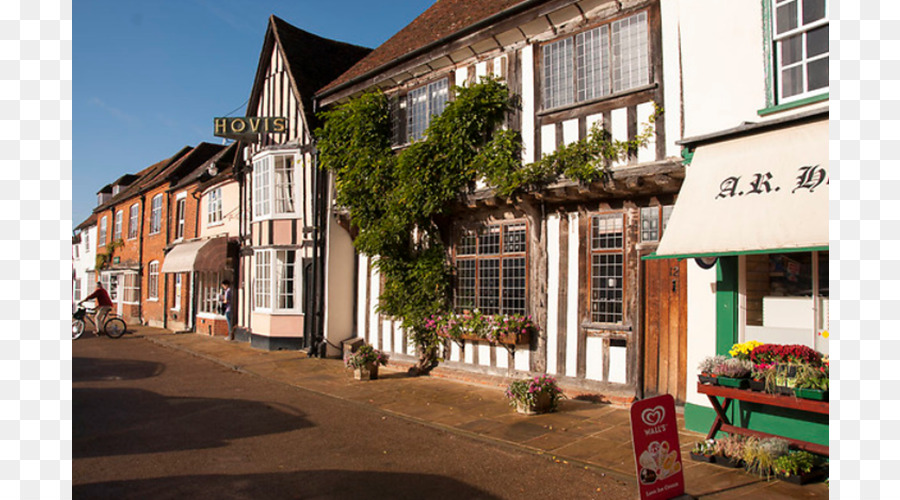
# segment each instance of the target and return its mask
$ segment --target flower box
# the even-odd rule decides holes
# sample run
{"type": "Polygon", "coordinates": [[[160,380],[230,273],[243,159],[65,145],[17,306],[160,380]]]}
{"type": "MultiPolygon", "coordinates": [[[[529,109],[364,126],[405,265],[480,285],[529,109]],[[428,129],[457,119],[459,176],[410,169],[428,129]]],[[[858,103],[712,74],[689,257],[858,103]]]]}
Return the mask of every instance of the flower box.
{"type": "Polygon", "coordinates": [[[828,469],[824,467],[820,467],[804,473],[788,475],[776,472],[776,477],[781,480],[798,485],[803,485],[824,480],[828,475],[828,469]]]}
{"type": "Polygon", "coordinates": [[[750,379],[749,384],[749,388],[754,391],[761,392],[765,392],[765,381],[759,380],[750,379]]]}
{"type": "Polygon", "coordinates": [[[743,466],[742,460],[720,455],[713,455],[713,462],[717,465],[722,466],[728,468],[739,468],[743,466]]]}
{"type": "Polygon", "coordinates": [[[794,388],[793,390],[795,395],[800,398],[814,400],[823,401],[828,399],[828,392],[816,389],[794,388]]]}
{"type": "Polygon", "coordinates": [[[501,334],[498,338],[497,343],[505,345],[516,345],[529,344],[530,338],[530,333],[517,333],[515,334],[501,334]]]}
{"type": "Polygon", "coordinates": [[[691,451],[690,457],[695,461],[710,463],[714,463],[714,455],[710,455],[698,454],[691,451]]]}
{"type": "Polygon", "coordinates": [[[719,376],[718,381],[719,385],[727,387],[737,388],[742,389],[747,388],[749,384],[749,379],[743,378],[733,378],[729,377],[719,376]]]}
{"type": "Polygon", "coordinates": [[[717,381],[717,377],[716,377],[709,375],[699,374],[698,377],[700,383],[712,385],[718,385],[717,381]]]}

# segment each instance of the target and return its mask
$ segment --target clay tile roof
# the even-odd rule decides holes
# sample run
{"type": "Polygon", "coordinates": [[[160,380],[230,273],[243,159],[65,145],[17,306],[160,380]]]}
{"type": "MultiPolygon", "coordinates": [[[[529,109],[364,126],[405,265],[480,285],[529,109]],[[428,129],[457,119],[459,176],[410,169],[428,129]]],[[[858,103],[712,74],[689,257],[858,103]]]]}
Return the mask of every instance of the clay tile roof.
{"type": "Polygon", "coordinates": [[[261,54],[256,78],[247,110],[248,116],[255,116],[261,87],[272,50],[277,42],[285,57],[288,71],[295,86],[295,94],[300,101],[308,123],[316,123],[313,111],[312,98],[317,90],[340,75],[363,57],[370,53],[372,49],[320,37],[293,26],[272,14],[261,54]]]}
{"type": "Polygon", "coordinates": [[[109,200],[94,209],[95,213],[108,208],[122,201],[130,198],[138,194],[149,187],[161,172],[192,150],[193,148],[186,146],[174,155],[156,163],[144,169],[137,173],[138,179],[109,200]]]}
{"type": "Polygon", "coordinates": [[[197,182],[203,182],[205,186],[210,179],[216,179],[217,182],[227,176],[226,173],[232,173],[231,168],[236,157],[238,142],[233,142],[226,146],[222,146],[221,150],[181,178],[170,190],[175,190],[197,182]],[[218,173],[214,177],[208,171],[214,164],[218,173]]]}
{"type": "Polygon", "coordinates": [[[75,227],[74,230],[84,230],[89,227],[97,224],[97,213],[93,213],[89,216],[82,222],[75,227]]]}
{"type": "Polygon", "coordinates": [[[427,10],[396,34],[355,65],[319,91],[319,93],[325,93],[377,69],[395,62],[402,57],[461,31],[475,24],[518,4],[522,3],[526,0],[439,0],[427,10]]]}

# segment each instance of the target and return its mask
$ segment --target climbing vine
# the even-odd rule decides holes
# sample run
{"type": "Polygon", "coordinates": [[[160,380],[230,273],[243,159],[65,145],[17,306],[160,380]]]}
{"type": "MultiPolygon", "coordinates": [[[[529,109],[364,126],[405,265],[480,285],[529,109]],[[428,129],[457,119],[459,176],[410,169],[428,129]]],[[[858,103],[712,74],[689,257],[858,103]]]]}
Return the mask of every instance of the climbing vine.
{"type": "Polygon", "coordinates": [[[103,252],[97,252],[95,259],[95,269],[99,270],[107,267],[112,260],[113,254],[116,249],[123,246],[124,244],[123,240],[119,239],[118,240],[114,240],[107,244],[103,252]]]}
{"type": "Polygon", "coordinates": [[[381,91],[370,92],[322,114],[324,124],[316,133],[321,168],[334,173],[337,204],[349,209],[351,221],[360,231],[353,243],[361,253],[376,257],[374,264],[386,281],[377,306],[381,313],[400,319],[419,355],[418,371],[427,371],[437,364],[441,339],[425,324],[431,315],[448,309],[451,269],[436,218],[446,214],[463,192],[475,190],[476,180],[483,179],[503,198],[523,191],[539,189],[562,176],[585,183],[600,180],[610,161],[621,158],[645,144],[651,136],[650,125],[633,141],[613,141],[604,130],[594,127],[587,138],[565,146],[533,163],[522,166],[522,142],[520,132],[501,128],[507,117],[519,107],[519,97],[511,96],[506,84],[486,77],[480,83],[465,87],[454,87],[454,97],[440,115],[433,117],[424,138],[397,152],[392,149],[390,105],[381,91]]]}

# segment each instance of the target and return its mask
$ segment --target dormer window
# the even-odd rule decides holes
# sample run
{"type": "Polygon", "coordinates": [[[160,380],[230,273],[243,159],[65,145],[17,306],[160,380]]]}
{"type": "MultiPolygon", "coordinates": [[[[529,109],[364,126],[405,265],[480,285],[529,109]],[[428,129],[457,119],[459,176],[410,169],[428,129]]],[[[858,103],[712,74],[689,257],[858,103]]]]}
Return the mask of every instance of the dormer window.
{"type": "Polygon", "coordinates": [[[121,186],[117,185],[114,185],[112,189],[112,195],[114,196],[118,194],[121,190],[121,186]]]}

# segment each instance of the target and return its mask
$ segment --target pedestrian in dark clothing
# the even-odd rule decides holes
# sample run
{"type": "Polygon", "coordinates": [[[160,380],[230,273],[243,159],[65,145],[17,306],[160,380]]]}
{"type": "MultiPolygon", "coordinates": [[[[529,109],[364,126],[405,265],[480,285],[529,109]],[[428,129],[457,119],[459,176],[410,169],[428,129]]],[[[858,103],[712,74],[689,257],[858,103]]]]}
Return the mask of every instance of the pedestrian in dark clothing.
{"type": "Polygon", "coordinates": [[[222,298],[223,313],[226,319],[228,331],[227,336],[227,340],[232,340],[234,339],[232,331],[232,312],[233,298],[231,284],[229,280],[226,279],[221,282],[223,288],[221,296],[222,298]]]}

